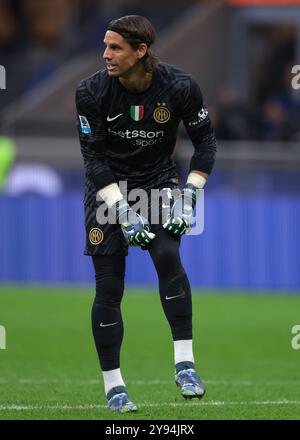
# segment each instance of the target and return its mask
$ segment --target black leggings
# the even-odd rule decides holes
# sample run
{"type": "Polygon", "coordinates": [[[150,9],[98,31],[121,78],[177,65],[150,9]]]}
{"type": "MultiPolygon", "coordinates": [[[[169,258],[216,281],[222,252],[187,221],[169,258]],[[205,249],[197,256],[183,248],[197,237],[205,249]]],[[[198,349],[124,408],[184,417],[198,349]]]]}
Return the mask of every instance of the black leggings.
{"type": "MultiPolygon", "coordinates": [[[[124,289],[125,263],[125,256],[112,255],[98,256],[92,257],[95,270],[96,288],[96,294],[92,309],[92,326],[95,343],[101,367],[103,371],[119,368],[120,364],[120,349],[123,338],[123,324],[120,306],[124,289]]],[[[170,236],[161,226],[152,231],[157,235],[150,247],[149,252],[157,272],[159,283],[159,289],[161,302],[172,332],[173,340],[192,339],[192,308],[190,284],[181,263],[179,252],[179,240],[170,236]]]]}

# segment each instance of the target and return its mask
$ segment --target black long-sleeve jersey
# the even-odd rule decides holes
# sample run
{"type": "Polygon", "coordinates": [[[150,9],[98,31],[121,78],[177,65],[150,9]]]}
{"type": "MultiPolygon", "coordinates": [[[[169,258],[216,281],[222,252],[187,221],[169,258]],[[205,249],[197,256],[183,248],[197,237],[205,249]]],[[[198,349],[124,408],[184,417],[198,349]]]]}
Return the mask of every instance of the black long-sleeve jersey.
{"type": "Polygon", "coordinates": [[[208,112],[203,106],[202,94],[198,85],[190,75],[169,64],[160,63],[154,74],[151,85],[147,90],[141,93],[132,92],[124,87],[117,78],[110,77],[105,70],[99,71],[79,83],[76,92],[76,103],[78,114],[78,126],[81,148],[86,174],[85,204],[94,204],[96,191],[113,182],[126,181],[128,189],[137,188],[149,189],[158,187],[165,182],[173,181],[178,177],[172,155],[175,146],[179,124],[182,119],[195,150],[190,163],[190,170],[197,170],[210,174],[215,160],[216,142],[208,112]]]}

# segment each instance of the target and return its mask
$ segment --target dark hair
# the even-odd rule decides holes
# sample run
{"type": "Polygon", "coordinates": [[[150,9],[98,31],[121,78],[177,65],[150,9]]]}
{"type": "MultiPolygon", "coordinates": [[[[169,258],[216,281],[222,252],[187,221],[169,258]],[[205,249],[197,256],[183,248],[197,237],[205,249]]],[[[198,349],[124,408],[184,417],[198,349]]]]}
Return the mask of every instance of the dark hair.
{"type": "Polygon", "coordinates": [[[148,19],[142,16],[136,15],[128,15],[111,21],[108,25],[107,30],[115,32],[121,35],[130,45],[134,50],[137,50],[140,44],[143,43],[147,44],[148,49],[141,61],[142,61],[144,65],[147,72],[152,72],[156,69],[158,61],[157,57],[151,52],[150,46],[154,43],[156,35],[154,28],[148,19]]]}

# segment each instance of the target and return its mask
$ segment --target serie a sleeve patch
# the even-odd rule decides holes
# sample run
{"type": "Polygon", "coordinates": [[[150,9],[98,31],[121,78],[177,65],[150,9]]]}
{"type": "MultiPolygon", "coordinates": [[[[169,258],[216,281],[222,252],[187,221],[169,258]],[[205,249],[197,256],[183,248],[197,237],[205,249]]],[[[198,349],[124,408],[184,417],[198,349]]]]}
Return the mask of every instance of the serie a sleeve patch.
{"type": "Polygon", "coordinates": [[[85,116],[79,115],[79,119],[80,123],[81,131],[83,134],[90,134],[91,132],[91,128],[89,124],[88,120],[85,116]]]}

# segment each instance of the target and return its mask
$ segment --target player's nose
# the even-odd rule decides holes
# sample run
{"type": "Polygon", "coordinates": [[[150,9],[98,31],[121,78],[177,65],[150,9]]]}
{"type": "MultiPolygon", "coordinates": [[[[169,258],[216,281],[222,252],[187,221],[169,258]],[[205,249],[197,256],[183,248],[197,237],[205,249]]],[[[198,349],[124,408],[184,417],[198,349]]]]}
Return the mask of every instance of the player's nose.
{"type": "Polygon", "coordinates": [[[107,47],[104,51],[103,55],[103,59],[106,60],[110,60],[111,58],[111,54],[109,49],[107,47]]]}

